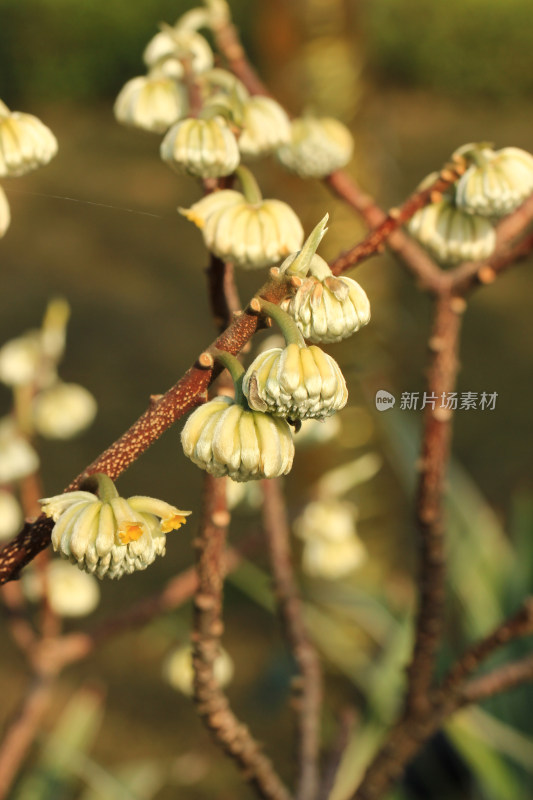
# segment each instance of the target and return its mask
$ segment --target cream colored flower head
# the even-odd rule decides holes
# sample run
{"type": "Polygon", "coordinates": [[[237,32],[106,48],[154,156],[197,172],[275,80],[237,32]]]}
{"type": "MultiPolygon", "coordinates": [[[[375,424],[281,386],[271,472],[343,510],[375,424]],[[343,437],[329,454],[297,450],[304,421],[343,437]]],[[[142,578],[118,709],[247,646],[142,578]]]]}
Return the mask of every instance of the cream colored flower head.
{"type": "Polygon", "coordinates": [[[357,534],[356,526],[357,510],[351,503],[337,500],[309,502],[302,513],[294,522],[294,533],[304,541],[302,556],[302,568],[309,576],[332,579],[344,577],[363,564],[366,559],[366,549],[357,534]]]}
{"type": "Polygon", "coordinates": [[[235,482],[277,477],[287,474],[291,469],[294,455],[294,446],[290,429],[286,421],[244,407],[228,396],[220,396],[206,403],[191,414],[181,434],[181,440],[184,452],[196,465],[217,477],[228,475],[235,482]]]}
{"type": "Polygon", "coordinates": [[[52,531],[52,542],[54,550],[80,568],[99,577],[119,578],[124,574],[130,574],[137,570],[143,570],[153,562],[157,556],[165,554],[166,534],[184,524],[190,512],[181,510],[161,500],[144,496],[136,496],[126,499],[119,497],[114,486],[107,476],[98,475],[100,497],[87,491],[74,491],[41,500],[43,513],[56,522],[52,531]]]}
{"type": "Polygon", "coordinates": [[[97,409],[97,404],[92,394],[82,386],[72,383],[57,382],[52,386],[38,393],[34,398],[32,411],[35,430],[42,436],[52,439],[68,439],[74,437],[83,431],[93,422],[97,409]]]}
{"type": "Polygon", "coordinates": [[[311,418],[322,419],[341,409],[346,405],[348,394],[343,374],[335,360],[314,345],[307,347],[290,342],[284,349],[275,348],[260,354],[256,357],[246,372],[243,379],[243,391],[251,408],[294,420],[301,420],[311,418]]]}
{"type": "Polygon", "coordinates": [[[327,230],[326,225],[330,215],[326,214],[309,235],[300,251],[289,256],[280,267],[280,274],[296,275],[303,281],[294,294],[281,302],[279,306],[294,319],[304,338],[314,343],[330,343],[339,341],[351,335],[370,321],[370,306],[367,295],[357,282],[347,276],[335,277],[326,261],[315,253],[327,230]]]}
{"type": "Polygon", "coordinates": [[[0,177],[13,176],[20,176],[48,163],[55,155],[57,151],[57,142],[55,137],[48,127],[33,115],[20,112],[11,112],[4,103],[0,100],[0,177]]]}
{"type": "Polygon", "coordinates": [[[0,186],[0,238],[4,236],[8,229],[10,224],[11,218],[10,209],[8,201],[4,191],[0,186]]]}
{"type": "Polygon", "coordinates": [[[495,231],[489,219],[480,215],[468,212],[456,206],[451,194],[446,193],[439,202],[429,204],[417,211],[408,223],[408,230],[435,258],[444,264],[453,264],[465,261],[474,261],[486,259],[493,253],[496,243],[495,231]]]}
{"type": "Polygon", "coordinates": [[[234,172],[240,161],[240,156],[236,138],[225,119],[219,115],[209,119],[193,118],[183,120],[170,128],[161,145],[160,153],[163,160],[180,172],[203,178],[214,178],[228,175],[234,172]]]}
{"type": "MultiPolygon", "coordinates": [[[[161,31],[152,38],[144,50],[143,57],[144,61],[149,68],[162,64],[166,59],[171,58],[178,62],[184,59],[189,61],[193,74],[202,74],[213,67],[213,53],[206,39],[200,34],[184,25],[180,25],[180,19],[174,28],[164,24],[161,31]]],[[[181,77],[185,74],[182,69],[181,77]]]]}
{"type": "Polygon", "coordinates": [[[187,101],[184,89],[173,77],[166,75],[163,71],[155,69],[147,75],[136,77],[128,81],[121,90],[114,104],[114,113],[117,120],[122,124],[139,128],[156,133],[165,133],[170,127],[174,123],[185,115],[187,110],[187,101]]]}
{"type": "Polygon", "coordinates": [[[284,202],[274,199],[251,202],[240,192],[233,190],[221,190],[208,195],[188,209],[180,209],[180,212],[201,229],[205,245],[210,251],[223,260],[232,262],[238,266],[247,269],[261,268],[279,263],[286,256],[301,246],[304,233],[300,221],[292,209],[284,202]]]}
{"type": "Polygon", "coordinates": [[[241,154],[248,159],[260,158],[273,152],[280,146],[289,142],[291,134],[290,120],[282,107],[273,99],[261,96],[248,97],[242,104],[241,117],[241,132],[238,143],[241,154]]]}
{"type": "MultiPolygon", "coordinates": [[[[163,665],[163,675],[172,688],[182,692],[185,696],[192,696],[193,692],[194,672],[192,658],[192,649],[190,645],[184,645],[173,650],[167,657],[163,665]]],[[[231,681],[234,671],[233,661],[225,649],[221,648],[213,663],[214,677],[219,687],[224,688],[231,681]]]]}
{"type": "Polygon", "coordinates": [[[5,541],[18,533],[22,523],[22,510],[17,500],[10,491],[0,489],[0,541],[5,541]]]}
{"type": "Polygon", "coordinates": [[[98,583],[94,577],[59,559],[53,559],[48,564],[44,573],[40,574],[30,570],[25,570],[22,576],[22,585],[23,591],[28,600],[35,602],[45,596],[52,610],[58,615],[64,617],[81,617],[92,613],[96,608],[100,600],[100,591],[98,583]]]}
{"type": "Polygon", "coordinates": [[[524,150],[514,147],[509,147],[494,151],[490,145],[482,143],[464,145],[451,156],[456,159],[465,159],[470,165],[456,184],[456,203],[464,212],[491,217],[499,217],[515,210],[533,191],[533,156],[524,150]]]}
{"type": "Polygon", "coordinates": [[[28,442],[19,432],[13,420],[9,417],[4,417],[0,422],[0,485],[11,483],[34,473],[39,468],[39,457],[35,451],[28,442]]]}
{"type": "Polygon", "coordinates": [[[361,566],[366,559],[366,550],[360,540],[356,537],[339,541],[328,541],[316,539],[304,543],[302,554],[302,570],[311,577],[332,580],[344,578],[361,566]]]}
{"type": "Polygon", "coordinates": [[[288,143],[279,147],[277,151],[277,156],[282,165],[287,169],[303,178],[321,178],[345,166],[352,157],[353,149],[353,139],[350,132],[343,124],[330,117],[319,118],[308,116],[291,121],[291,137],[288,143]]]}

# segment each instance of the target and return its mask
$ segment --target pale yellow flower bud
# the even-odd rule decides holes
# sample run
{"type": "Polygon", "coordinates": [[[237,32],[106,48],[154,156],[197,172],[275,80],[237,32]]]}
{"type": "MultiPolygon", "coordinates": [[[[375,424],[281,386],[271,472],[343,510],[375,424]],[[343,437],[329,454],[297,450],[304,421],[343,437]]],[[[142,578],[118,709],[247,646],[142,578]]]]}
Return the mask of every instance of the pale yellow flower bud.
{"type": "Polygon", "coordinates": [[[185,92],[183,88],[173,77],[169,77],[159,70],[154,69],[150,74],[131,79],[123,86],[114,104],[114,113],[117,120],[123,124],[139,128],[156,133],[163,133],[186,113],[187,103],[185,92]]]}
{"type": "Polygon", "coordinates": [[[457,208],[449,195],[445,195],[439,202],[429,204],[415,213],[408,224],[408,230],[435,257],[444,264],[452,264],[472,260],[483,260],[493,253],[496,242],[494,229],[487,218],[457,208]]]}
{"type": "Polygon", "coordinates": [[[227,475],[236,482],[276,477],[287,474],[291,470],[294,454],[294,447],[290,429],[286,421],[252,410],[248,410],[227,396],[221,396],[206,403],[192,413],[182,431],[181,438],[184,453],[198,466],[217,477],[227,475]]]}
{"type": "Polygon", "coordinates": [[[366,549],[357,534],[356,525],[357,510],[351,503],[333,500],[328,501],[315,501],[308,504],[302,513],[294,522],[294,533],[304,541],[302,556],[302,569],[311,576],[327,579],[342,578],[363,564],[366,559],[366,549]]]}
{"type": "Polygon", "coordinates": [[[350,336],[370,321],[370,305],[367,295],[359,284],[354,280],[346,276],[334,277],[330,272],[329,276],[319,279],[311,275],[305,279],[294,295],[281,302],[280,307],[292,316],[305,338],[314,343],[328,343],[337,342],[350,336]]]}
{"type": "Polygon", "coordinates": [[[456,184],[456,203],[464,212],[491,217],[498,217],[509,213],[518,207],[533,191],[533,156],[524,150],[514,147],[509,147],[494,151],[490,146],[482,144],[468,144],[458,149],[454,155],[472,162],[456,184]]]}
{"type": "Polygon", "coordinates": [[[0,100],[0,177],[22,175],[40,166],[47,164],[57,152],[57,141],[51,130],[35,116],[20,112],[12,112],[0,100]]]}
{"type": "Polygon", "coordinates": [[[28,600],[36,602],[41,599],[45,593],[51,609],[58,615],[64,617],[79,617],[88,615],[94,611],[100,601],[100,590],[97,582],[93,576],[83,572],[66,562],[56,559],[49,563],[43,576],[27,570],[23,573],[22,580],[23,591],[28,600]]]}
{"type": "Polygon", "coordinates": [[[283,349],[275,348],[258,355],[245,373],[243,380],[243,391],[251,407],[255,409],[291,419],[324,418],[336,412],[346,405],[348,394],[346,384],[339,366],[333,359],[316,346],[304,347],[293,342],[283,349]]]}
{"type": "Polygon", "coordinates": [[[32,474],[39,468],[39,459],[37,454],[25,438],[21,436],[11,418],[5,417],[0,422],[0,485],[10,483],[32,474]]]}
{"type": "Polygon", "coordinates": [[[18,532],[22,523],[22,511],[18,502],[12,493],[5,490],[0,490],[0,542],[9,539],[18,532]]]}
{"type": "MultiPolygon", "coordinates": [[[[185,645],[174,650],[167,656],[163,666],[163,674],[170,686],[188,696],[193,695],[193,686],[194,674],[192,660],[192,649],[190,645],[185,645]]],[[[219,687],[223,688],[231,681],[234,671],[233,661],[229,655],[224,649],[220,648],[219,652],[213,663],[214,676],[219,687]]]]}
{"type": "Polygon", "coordinates": [[[169,58],[176,60],[183,59],[189,59],[192,71],[196,74],[200,74],[212,68],[213,64],[213,53],[206,39],[200,34],[195,31],[181,28],[179,19],[175,27],[166,26],[150,40],[143,53],[143,58],[147,66],[151,68],[162,63],[169,58]]]}
{"type": "Polygon", "coordinates": [[[270,154],[278,147],[290,141],[291,130],[288,116],[282,107],[273,99],[261,96],[254,96],[245,100],[242,105],[242,130],[238,142],[240,151],[243,156],[250,159],[270,154]]]}
{"type": "Polygon", "coordinates": [[[353,140],[350,132],[343,124],[332,118],[316,118],[308,116],[293,120],[291,127],[291,138],[289,142],[278,149],[277,156],[283,166],[303,178],[321,178],[340,168],[344,167],[350,160],[353,150],[353,140]]]}
{"type": "Polygon", "coordinates": [[[302,554],[302,570],[312,577],[333,580],[345,577],[363,564],[366,558],[366,550],[358,538],[352,538],[339,541],[326,541],[317,539],[305,542],[302,554]]]}
{"type": "Polygon", "coordinates": [[[4,236],[6,232],[9,227],[11,218],[9,204],[6,196],[4,190],[0,186],[0,238],[4,236]]]}
{"type": "Polygon", "coordinates": [[[52,439],[70,439],[85,429],[93,422],[97,409],[96,400],[88,390],[78,384],[58,382],[49,388],[40,392],[35,396],[33,404],[33,419],[36,431],[44,437],[52,439]]]}
{"type": "Polygon", "coordinates": [[[208,195],[188,209],[180,209],[180,212],[201,229],[206,247],[221,259],[232,262],[243,268],[252,269],[273,265],[301,246],[304,236],[302,225],[293,210],[285,203],[276,199],[262,200],[256,203],[248,202],[242,193],[232,190],[221,190],[208,195]]]}
{"type": "MultiPolygon", "coordinates": [[[[123,574],[145,569],[159,555],[165,555],[166,533],[181,526],[190,513],[153,498],[138,496],[131,498],[131,502],[118,496],[114,487],[112,491],[107,490],[106,499],[102,500],[91,492],[79,491],[70,492],[41,500],[43,512],[55,521],[52,536],[53,549],[80,568],[99,577],[120,578],[123,574]]],[[[113,484],[107,479],[107,486],[113,484]]]]}
{"type": "Polygon", "coordinates": [[[236,139],[225,119],[219,115],[209,119],[191,118],[179,122],[170,129],[163,140],[160,150],[161,158],[180,172],[203,178],[212,178],[224,176],[234,172],[240,161],[239,150],[236,139]]]}

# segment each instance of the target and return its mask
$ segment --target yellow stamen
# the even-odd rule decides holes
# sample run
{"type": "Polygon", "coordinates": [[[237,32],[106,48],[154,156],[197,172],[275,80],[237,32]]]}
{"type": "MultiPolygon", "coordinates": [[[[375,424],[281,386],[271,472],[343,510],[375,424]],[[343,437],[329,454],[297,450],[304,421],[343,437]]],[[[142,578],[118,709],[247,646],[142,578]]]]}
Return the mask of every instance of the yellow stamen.
{"type": "Polygon", "coordinates": [[[169,533],[170,531],[179,529],[186,521],[185,517],[177,514],[166,518],[161,521],[161,529],[162,533],[169,533]]]}
{"type": "Polygon", "coordinates": [[[120,525],[118,533],[121,544],[125,545],[138,540],[144,532],[142,524],[133,522],[125,522],[120,525]]]}

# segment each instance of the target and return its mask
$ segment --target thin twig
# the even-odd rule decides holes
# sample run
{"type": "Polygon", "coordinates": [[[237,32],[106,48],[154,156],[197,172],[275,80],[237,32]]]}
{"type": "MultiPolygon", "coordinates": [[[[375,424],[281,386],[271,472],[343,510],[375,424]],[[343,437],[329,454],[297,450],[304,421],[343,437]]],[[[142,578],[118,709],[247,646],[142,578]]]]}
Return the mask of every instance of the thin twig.
{"type": "Polygon", "coordinates": [[[279,480],[262,480],[263,498],[263,522],[270,553],[276,598],[288,641],[299,671],[299,678],[295,683],[295,705],[298,723],[297,736],[298,778],[295,796],[297,800],[313,800],[317,794],[319,782],[318,761],[320,746],[320,716],[322,701],[322,673],[319,657],[309,638],[303,619],[302,607],[291,562],[290,533],[285,504],[279,480]]]}
{"type": "Polygon", "coordinates": [[[326,754],[324,771],[318,795],[318,800],[328,800],[331,794],[340,765],[353,730],[357,715],[354,708],[346,708],[340,712],[338,722],[338,730],[334,741],[329,753],[326,754]]]}
{"type": "Polygon", "coordinates": [[[503,692],[508,691],[521,685],[533,681],[533,654],[520,660],[503,665],[482,676],[471,680],[463,689],[461,695],[461,705],[476,703],[503,692]]]}
{"type": "Polygon", "coordinates": [[[6,727],[0,748],[0,800],[4,800],[36,735],[43,717],[49,705],[54,679],[54,675],[37,675],[25,696],[20,707],[6,727]]]}
{"type": "Polygon", "coordinates": [[[529,597],[515,614],[498,626],[490,635],[471,646],[456,662],[442,681],[438,690],[443,695],[459,690],[468,676],[475,672],[488,657],[498,649],[509,642],[533,633],[533,597],[529,597]]]}
{"type": "Polygon", "coordinates": [[[229,701],[216,680],[214,666],[220,650],[220,639],[223,629],[221,614],[222,604],[224,551],[229,514],[226,507],[225,479],[206,475],[204,486],[204,513],[197,542],[197,562],[199,585],[195,598],[194,631],[193,636],[194,695],[199,714],[217,742],[231,758],[235,760],[245,776],[264,800],[290,800],[290,794],[277,775],[271,762],[263,753],[245,725],[238,720],[229,705],[229,701]]]}

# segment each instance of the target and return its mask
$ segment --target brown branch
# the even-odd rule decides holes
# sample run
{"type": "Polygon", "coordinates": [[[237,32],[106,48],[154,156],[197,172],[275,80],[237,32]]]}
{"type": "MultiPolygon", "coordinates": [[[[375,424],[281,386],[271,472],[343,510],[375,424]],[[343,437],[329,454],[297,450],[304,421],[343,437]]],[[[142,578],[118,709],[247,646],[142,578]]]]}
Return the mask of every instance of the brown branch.
{"type": "MultiPolygon", "coordinates": [[[[83,479],[96,472],[104,472],[114,480],[175,422],[202,400],[209,385],[219,375],[220,367],[203,367],[200,360],[185,373],[178,383],[163,395],[154,397],[148,408],[128,430],[69,484],[68,490],[76,489],[83,479]]],[[[49,544],[53,521],[41,515],[37,520],[27,521],[19,535],[0,550],[0,585],[17,577],[21,569],[49,544]]],[[[245,312],[236,316],[233,322],[210,346],[236,355],[248,341],[261,323],[260,319],[255,312],[245,312]]],[[[288,283],[273,276],[256,294],[272,302],[278,303],[287,295],[288,283]]]]}
{"type": "Polygon", "coordinates": [[[212,314],[215,324],[221,332],[229,325],[233,314],[238,313],[241,309],[240,299],[234,278],[234,264],[224,262],[215,256],[211,254],[210,264],[207,270],[210,302],[212,314]]]}
{"type": "Polygon", "coordinates": [[[412,659],[407,671],[408,681],[406,700],[407,713],[417,716],[426,709],[428,692],[431,686],[437,651],[442,631],[445,587],[445,568],[443,504],[444,485],[448,463],[452,427],[453,411],[442,406],[441,398],[454,390],[458,368],[458,346],[464,300],[443,294],[437,299],[435,319],[429,345],[431,355],[427,385],[427,395],[432,401],[426,406],[416,506],[416,522],[419,534],[421,564],[419,568],[420,594],[415,630],[415,641],[412,659]]]}
{"type": "Polygon", "coordinates": [[[322,701],[322,673],[319,657],[309,638],[303,619],[302,607],[291,563],[290,533],[285,504],[279,480],[262,480],[263,498],[263,522],[270,553],[276,599],[288,641],[299,671],[299,679],[293,683],[296,690],[295,705],[297,713],[297,737],[298,779],[295,796],[297,800],[313,800],[316,796],[319,784],[318,761],[320,746],[320,716],[322,701]]]}
{"type": "Polygon", "coordinates": [[[290,800],[290,794],[277,775],[270,760],[265,756],[245,725],[238,720],[230,708],[228,699],[220,688],[215,676],[214,667],[219,651],[223,624],[221,616],[223,583],[223,559],[229,514],[226,507],[225,479],[206,475],[204,487],[204,517],[201,524],[197,544],[197,561],[199,585],[195,598],[194,631],[193,635],[194,697],[200,715],[216,741],[230,757],[234,759],[247,779],[264,800],[290,800]]]}
{"type": "Polygon", "coordinates": [[[517,262],[528,257],[533,250],[533,234],[529,234],[524,239],[512,245],[504,241],[491,257],[483,262],[466,262],[460,265],[447,275],[450,287],[454,294],[463,296],[479,286],[489,284],[495,281],[497,277],[517,262]]]}
{"type": "MultiPolygon", "coordinates": [[[[331,174],[324,180],[330,187],[360,213],[372,230],[363,240],[331,262],[330,266],[334,274],[339,274],[381,251],[391,236],[419,210],[430,202],[435,196],[447,190],[450,186],[464,171],[464,165],[448,164],[440,173],[437,179],[426,189],[417,191],[410,195],[401,207],[392,209],[386,214],[379,209],[368,195],[364,195],[353,181],[340,171],[331,174]]],[[[441,287],[443,272],[430,258],[418,259],[414,249],[407,257],[402,253],[404,259],[420,281],[428,283],[426,288],[436,291],[441,287]]],[[[402,234],[395,240],[401,250],[405,245],[406,235],[402,234]]]]}

